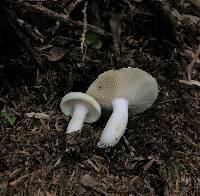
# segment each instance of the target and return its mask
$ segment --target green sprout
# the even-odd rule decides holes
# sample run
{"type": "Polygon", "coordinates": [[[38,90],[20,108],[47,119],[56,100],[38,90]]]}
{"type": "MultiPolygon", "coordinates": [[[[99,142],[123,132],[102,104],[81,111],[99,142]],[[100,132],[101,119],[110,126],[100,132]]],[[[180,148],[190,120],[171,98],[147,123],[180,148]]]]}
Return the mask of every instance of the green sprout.
{"type": "Polygon", "coordinates": [[[85,40],[87,45],[91,47],[92,48],[96,49],[100,49],[102,46],[102,42],[98,36],[98,35],[92,32],[86,32],[85,40]]]}
{"type": "Polygon", "coordinates": [[[10,124],[10,125],[14,125],[16,121],[16,117],[15,116],[11,116],[9,115],[5,112],[1,112],[1,115],[0,116],[5,118],[10,124]]]}

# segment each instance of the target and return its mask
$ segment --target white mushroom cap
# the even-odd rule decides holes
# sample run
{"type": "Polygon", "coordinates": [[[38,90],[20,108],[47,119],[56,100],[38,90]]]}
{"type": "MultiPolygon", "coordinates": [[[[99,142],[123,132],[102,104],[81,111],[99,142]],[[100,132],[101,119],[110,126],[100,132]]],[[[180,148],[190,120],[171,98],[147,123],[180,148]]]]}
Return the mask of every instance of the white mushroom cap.
{"type": "Polygon", "coordinates": [[[104,108],[108,109],[112,109],[112,101],[118,98],[122,98],[126,99],[129,103],[129,110],[135,114],[140,113],[144,111],[151,106],[156,99],[158,94],[158,85],[155,79],[149,74],[141,69],[128,67],[130,68],[123,68],[119,70],[112,70],[105,72],[98,76],[98,77],[89,87],[86,93],[90,95],[95,98],[100,105],[104,108]]]}
{"type": "Polygon", "coordinates": [[[73,92],[66,94],[62,99],[60,105],[61,111],[67,116],[72,116],[74,111],[74,107],[76,104],[80,104],[85,106],[88,109],[87,114],[84,121],[88,123],[92,123],[96,121],[100,118],[101,112],[101,108],[100,106],[94,98],[84,93],[78,92],[73,92]]]}
{"type": "Polygon", "coordinates": [[[114,109],[101,135],[100,140],[97,145],[99,148],[111,147],[117,144],[124,133],[128,122],[128,110],[131,110],[131,113],[134,114],[140,113],[144,111],[151,106],[156,99],[158,94],[158,85],[155,79],[150,75],[144,71],[136,68],[124,68],[119,70],[113,71],[115,70],[108,71],[102,74],[91,84],[86,93],[94,97],[103,108],[114,109]]]}

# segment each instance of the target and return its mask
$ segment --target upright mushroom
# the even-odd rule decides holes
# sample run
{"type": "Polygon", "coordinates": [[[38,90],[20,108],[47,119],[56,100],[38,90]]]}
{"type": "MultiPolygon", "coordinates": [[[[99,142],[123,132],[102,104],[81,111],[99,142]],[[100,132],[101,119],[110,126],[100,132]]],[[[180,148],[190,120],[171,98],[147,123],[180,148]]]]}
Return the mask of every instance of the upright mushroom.
{"type": "Polygon", "coordinates": [[[66,133],[70,133],[81,130],[84,122],[90,123],[94,122],[98,120],[101,114],[101,108],[100,106],[94,98],[84,93],[78,92],[73,92],[66,94],[62,99],[60,105],[61,111],[67,116],[72,116],[72,117],[68,125],[68,127],[66,133]]]}
{"type": "Polygon", "coordinates": [[[107,109],[112,109],[113,107],[113,112],[104,129],[99,142],[98,142],[97,146],[103,148],[107,147],[111,147],[117,144],[124,133],[128,122],[128,109],[134,114],[141,113],[151,106],[156,99],[158,94],[158,85],[155,79],[150,75],[144,71],[140,69],[136,68],[125,68],[118,70],[111,70],[103,73],[91,84],[86,93],[91,96],[95,98],[102,108],[107,109]]]}

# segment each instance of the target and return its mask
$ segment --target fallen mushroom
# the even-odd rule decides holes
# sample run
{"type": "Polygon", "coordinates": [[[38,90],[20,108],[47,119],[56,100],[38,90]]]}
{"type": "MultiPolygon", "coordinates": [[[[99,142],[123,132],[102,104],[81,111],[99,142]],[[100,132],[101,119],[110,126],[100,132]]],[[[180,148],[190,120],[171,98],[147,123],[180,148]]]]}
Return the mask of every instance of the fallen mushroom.
{"type": "Polygon", "coordinates": [[[70,133],[81,130],[84,122],[90,123],[94,122],[98,120],[101,114],[101,108],[100,106],[93,97],[84,93],[78,92],[73,92],[66,94],[62,99],[60,105],[61,111],[67,116],[72,116],[72,117],[68,125],[68,127],[66,133],[70,133]]]}
{"type": "Polygon", "coordinates": [[[107,109],[112,109],[113,107],[113,112],[104,129],[99,142],[98,142],[97,146],[103,148],[107,147],[111,147],[117,144],[124,133],[128,122],[128,110],[135,114],[141,113],[151,106],[156,99],[158,94],[158,85],[155,79],[150,75],[144,71],[140,69],[134,68],[125,68],[118,70],[111,70],[103,73],[91,84],[86,93],[91,96],[95,98],[102,108],[107,109]]]}

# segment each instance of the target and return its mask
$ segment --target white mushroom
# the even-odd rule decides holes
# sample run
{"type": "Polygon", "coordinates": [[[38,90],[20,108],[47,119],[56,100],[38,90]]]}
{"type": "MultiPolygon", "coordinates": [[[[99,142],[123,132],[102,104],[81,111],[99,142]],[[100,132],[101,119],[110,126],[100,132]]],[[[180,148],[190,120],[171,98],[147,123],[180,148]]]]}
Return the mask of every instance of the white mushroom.
{"type": "Polygon", "coordinates": [[[113,107],[113,112],[104,129],[99,142],[96,146],[104,148],[107,147],[111,147],[117,144],[124,133],[128,122],[128,109],[134,114],[140,113],[144,111],[151,106],[156,99],[158,94],[158,85],[155,79],[150,75],[144,71],[140,69],[134,68],[124,68],[117,71],[111,70],[103,73],[91,84],[86,93],[90,95],[95,98],[102,108],[107,109],[112,109],[113,107]]]}
{"type": "Polygon", "coordinates": [[[61,111],[67,116],[72,116],[72,117],[68,125],[67,131],[65,132],[69,133],[81,130],[84,122],[91,123],[92,123],[98,120],[101,114],[101,108],[100,106],[93,97],[84,93],[78,92],[73,92],[66,94],[62,99],[60,105],[61,111]]]}

